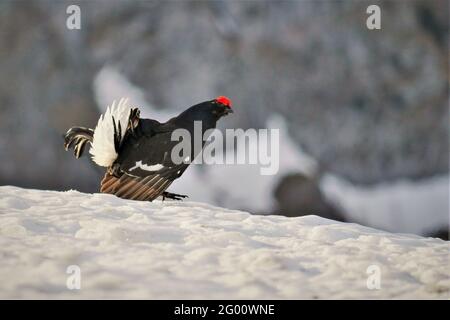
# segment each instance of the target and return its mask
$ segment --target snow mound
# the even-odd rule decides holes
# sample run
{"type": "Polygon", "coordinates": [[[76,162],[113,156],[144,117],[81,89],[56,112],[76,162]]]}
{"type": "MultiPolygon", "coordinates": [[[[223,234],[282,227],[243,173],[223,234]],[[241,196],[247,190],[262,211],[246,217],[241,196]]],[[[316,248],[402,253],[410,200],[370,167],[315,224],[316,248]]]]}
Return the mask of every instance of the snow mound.
{"type": "Polygon", "coordinates": [[[156,201],[152,203],[127,200],[104,194],[85,194],[74,191],[60,192],[31,190],[5,186],[0,188],[0,298],[87,298],[216,299],[227,298],[231,299],[372,298],[449,298],[450,286],[449,263],[449,243],[438,239],[384,232],[354,224],[339,223],[314,216],[291,218],[279,216],[256,216],[245,212],[225,209],[194,202],[156,201]],[[81,273],[81,289],[69,290],[65,284],[71,275],[66,273],[68,266],[79,266],[81,273]],[[379,270],[380,289],[369,289],[367,284],[374,267],[379,270]]]}

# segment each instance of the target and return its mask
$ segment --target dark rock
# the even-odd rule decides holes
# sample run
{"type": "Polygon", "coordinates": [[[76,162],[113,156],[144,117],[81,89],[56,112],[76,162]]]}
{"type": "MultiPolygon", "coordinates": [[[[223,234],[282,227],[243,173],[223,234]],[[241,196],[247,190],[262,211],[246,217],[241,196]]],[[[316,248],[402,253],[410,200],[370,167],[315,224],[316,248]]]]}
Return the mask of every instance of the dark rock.
{"type": "Polygon", "coordinates": [[[436,230],[432,232],[430,232],[425,236],[435,238],[439,238],[446,241],[450,240],[449,233],[450,235],[450,231],[448,227],[447,228],[443,228],[439,230],[436,230]]]}
{"type": "Polygon", "coordinates": [[[340,221],[345,221],[343,215],[325,199],[319,188],[316,180],[298,173],[285,176],[278,185],[275,190],[275,198],[277,201],[278,206],[274,213],[277,214],[292,217],[307,215],[317,215],[329,219],[340,221]]]}

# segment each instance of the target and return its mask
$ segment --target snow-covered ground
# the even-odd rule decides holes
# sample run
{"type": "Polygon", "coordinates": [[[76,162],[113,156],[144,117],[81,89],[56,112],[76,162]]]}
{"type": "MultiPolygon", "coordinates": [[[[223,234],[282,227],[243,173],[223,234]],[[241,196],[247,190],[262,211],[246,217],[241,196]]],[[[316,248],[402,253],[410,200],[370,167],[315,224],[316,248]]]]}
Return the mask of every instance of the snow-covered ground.
{"type": "Polygon", "coordinates": [[[120,199],[111,195],[31,190],[3,185],[0,190],[0,298],[149,298],[153,299],[178,298],[210,299],[221,298],[292,298],[450,298],[449,243],[441,240],[410,235],[393,234],[352,224],[339,223],[314,216],[295,218],[251,215],[245,212],[225,209],[194,202],[140,202],[120,199]],[[66,280],[74,275],[65,273],[70,265],[79,266],[81,273],[81,290],[68,290],[66,280]],[[372,284],[380,280],[380,289],[367,289],[368,278],[372,284]]]}

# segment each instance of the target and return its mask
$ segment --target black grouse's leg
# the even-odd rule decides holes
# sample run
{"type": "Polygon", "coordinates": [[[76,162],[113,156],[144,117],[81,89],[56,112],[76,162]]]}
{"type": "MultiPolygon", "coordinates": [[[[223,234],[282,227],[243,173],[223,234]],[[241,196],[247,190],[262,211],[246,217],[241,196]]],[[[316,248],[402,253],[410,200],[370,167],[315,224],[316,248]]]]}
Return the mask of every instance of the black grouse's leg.
{"type": "Polygon", "coordinates": [[[181,200],[188,197],[187,195],[183,195],[167,192],[166,191],[162,193],[163,201],[167,198],[167,199],[180,200],[181,200]]]}

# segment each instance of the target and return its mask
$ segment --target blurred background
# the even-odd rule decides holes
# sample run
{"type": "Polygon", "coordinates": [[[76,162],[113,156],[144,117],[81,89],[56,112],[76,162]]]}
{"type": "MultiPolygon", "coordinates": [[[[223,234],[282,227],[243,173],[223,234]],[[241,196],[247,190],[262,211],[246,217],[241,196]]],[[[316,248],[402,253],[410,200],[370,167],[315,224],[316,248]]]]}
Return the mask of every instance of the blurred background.
{"type": "Polygon", "coordinates": [[[62,134],[75,124],[94,128],[100,113],[115,99],[128,95],[132,104],[142,108],[142,115],[163,121],[196,103],[226,94],[233,100],[235,115],[221,120],[221,128],[271,128],[280,130],[280,172],[274,176],[261,176],[257,166],[192,166],[172,185],[171,192],[190,194],[190,199],[236,209],[244,209],[256,214],[278,214],[290,216],[313,214],[342,221],[353,222],[390,231],[448,238],[449,205],[448,22],[449,9],[447,1],[183,1],[0,1],[0,185],[57,190],[75,189],[84,192],[97,192],[103,170],[92,163],[87,155],[77,161],[70,152],[64,152],[62,134]],[[67,6],[77,4],[81,10],[81,30],[69,30],[66,26],[67,6]],[[381,30],[367,30],[367,8],[372,3],[381,7],[381,30]]]}

